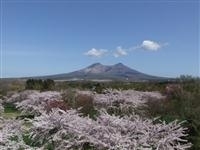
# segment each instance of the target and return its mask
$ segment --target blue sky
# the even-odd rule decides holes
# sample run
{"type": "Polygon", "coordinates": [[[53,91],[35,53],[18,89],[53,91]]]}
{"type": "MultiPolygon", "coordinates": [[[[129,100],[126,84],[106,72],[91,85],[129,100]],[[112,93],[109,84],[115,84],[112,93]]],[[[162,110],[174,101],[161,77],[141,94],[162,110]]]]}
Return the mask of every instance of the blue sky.
{"type": "Polygon", "coordinates": [[[68,72],[83,68],[93,63],[99,62],[106,65],[110,65],[121,62],[130,67],[145,73],[159,76],[176,77],[182,74],[186,74],[195,76],[200,75],[199,70],[199,49],[199,5],[198,0],[178,1],[165,1],[123,0],[106,0],[40,0],[1,0],[1,62],[1,73],[2,77],[16,77],[55,74],[68,72]]]}

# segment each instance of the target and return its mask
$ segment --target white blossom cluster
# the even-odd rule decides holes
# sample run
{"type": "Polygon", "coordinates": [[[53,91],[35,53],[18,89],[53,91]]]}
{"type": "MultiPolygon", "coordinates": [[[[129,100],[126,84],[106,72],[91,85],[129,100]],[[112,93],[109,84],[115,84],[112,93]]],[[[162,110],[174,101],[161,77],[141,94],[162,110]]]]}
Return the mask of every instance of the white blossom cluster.
{"type": "Polygon", "coordinates": [[[102,94],[95,94],[94,97],[96,103],[108,105],[112,105],[114,103],[119,102],[117,103],[129,104],[134,105],[136,107],[146,102],[147,98],[150,97],[157,99],[160,99],[164,97],[158,92],[144,92],[132,90],[118,90],[108,89],[102,94]]]}
{"type": "Polygon", "coordinates": [[[144,120],[137,116],[127,117],[112,116],[108,114],[104,111],[101,111],[100,115],[97,120],[93,120],[87,117],[81,117],[75,110],[71,110],[65,111],[58,109],[54,109],[51,113],[47,114],[43,114],[40,116],[35,118],[33,122],[32,137],[38,140],[44,141],[46,139],[56,144],[55,148],[58,150],[63,149],[81,149],[84,144],[88,143],[96,149],[123,150],[141,150],[145,149],[152,150],[150,149],[167,150],[181,150],[189,148],[192,145],[182,138],[188,135],[185,132],[186,128],[181,127],[181,123],[174,121],[166,125],[164,122],[154,124],[152,120],[144,120]]]}
{"type": "Polygon", "coordinates": [[[23,130],[21,121],[17,120],[6,120],[1,118],[0,123],[0,149],[3,150],[19,150],[20,148],[25,149],[31,149],[31,147],[25,144],[22,136],[24,132],[24,128],[23,130]]]}
{"type": "Polygon", "coordinates": [[[156,99],[161,99],[165,98],[158,92],[144,92],[132,90],[120,90],[106,89],[103,94],[94,94],[94,102],[98,105],[102,106],[105,108],[115,108],[119,109],[123,112],[125,112],[129,110],[130,109],[134,109],[145,104],[150,97],[156,99]]]}
{"type": "Polygon", "coordinates": [[[15,95],[8,100],[13,101],[14,101],[16,105],[16,107],[20,109],[23,113],[27,113],[37,115],[39,115],[45,111],[45,107],[46,107],[49,101],[57,101],[62,99],[61,94],[59,92],[51,91],[44,92],[32,91],[25,91],[16,95],[15,95]]]}

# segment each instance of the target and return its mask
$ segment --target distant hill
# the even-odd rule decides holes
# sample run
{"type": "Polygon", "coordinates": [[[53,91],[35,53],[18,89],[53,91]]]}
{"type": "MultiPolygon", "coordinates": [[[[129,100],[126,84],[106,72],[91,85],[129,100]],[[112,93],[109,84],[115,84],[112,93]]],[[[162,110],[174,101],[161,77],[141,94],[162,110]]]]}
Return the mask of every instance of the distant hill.
{"type": "Polygon", "coordinates": [[[37,77],[36,78],[46,79],[47,78],[57,80],[103,80],[107,81],[112,80],[134,81],[140,81],[159,80],[165,80],[168,78],[158,77],[142,73],[136,70],[130,68],[121,63],[119,63],[114,65],[106,66],[108,65],[103,65],[100,63],[95,63],[83,69],[76,71],[68,73],[53,75],[37,77]]]}

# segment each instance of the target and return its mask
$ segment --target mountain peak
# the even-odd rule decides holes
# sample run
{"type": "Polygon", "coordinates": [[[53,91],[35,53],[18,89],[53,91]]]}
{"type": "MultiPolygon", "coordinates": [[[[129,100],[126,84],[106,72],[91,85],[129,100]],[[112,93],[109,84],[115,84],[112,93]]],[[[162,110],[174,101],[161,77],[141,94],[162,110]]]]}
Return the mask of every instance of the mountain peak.
{"type": "Polygon", "coordinates": [[[98,66],[104,66],[100,63],[95,63],[91,65],[87,68],[90,68],[98,66]]]}
{"type": "Polygon", "coordinates": [[[126,66],[122,63],[118,63],[113,66],[126,66]]]}
{"type": "Polygon", "coordinates": [[[105,71],[107,68],[107,66],[105,66],[100,63],[95,63],[93,64],[88,67],[84,69],[83,70],[84,73],[91,73],[96,74],[100,73],[105,72],[105,71]]]}

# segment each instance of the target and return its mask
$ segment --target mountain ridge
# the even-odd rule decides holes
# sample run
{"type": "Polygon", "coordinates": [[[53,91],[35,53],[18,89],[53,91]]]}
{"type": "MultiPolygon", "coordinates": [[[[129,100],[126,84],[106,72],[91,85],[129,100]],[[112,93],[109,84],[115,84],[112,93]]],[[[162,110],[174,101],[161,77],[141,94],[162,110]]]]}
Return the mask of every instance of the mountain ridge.
{"type": "Polygon", "coordinates": [[[167,79],[163,77],[159,77],[146,74],[133,69],[127,66],[122,63],[118,63],[113,65],[104,65],[100,63],[95,63],[91,65],[89,65],[89,66],[79,70],[67,73],[53,75],[37,77],[38,78],[45,79],[47,78],[57,80],[111,80],[130,81],[143,81],[158,80],[162,80],[167,79]]]}

